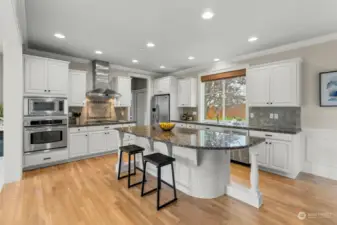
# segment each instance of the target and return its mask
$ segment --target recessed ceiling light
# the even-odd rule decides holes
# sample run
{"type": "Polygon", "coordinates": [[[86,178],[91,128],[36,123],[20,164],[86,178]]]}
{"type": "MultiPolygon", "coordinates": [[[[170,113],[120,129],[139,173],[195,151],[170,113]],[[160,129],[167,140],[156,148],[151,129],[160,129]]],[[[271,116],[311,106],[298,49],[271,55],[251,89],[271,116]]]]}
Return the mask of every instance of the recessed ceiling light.
{"type": "Polygon", "coordinates": [[[251,37],[247,40],[250,42],[254,42],[258,40],[258,37],[254,36],[251,37]]]}
{"type": "Polygon", "coordinates": [[[96,50],[95,53],[98,54],[103,54],[103,52],[99,50],[96,50]]]}
{"type": "Polygon", "coordinates": [[[148,49],[149,48],[155,47],[155,44],[151,42],[148,42],[147,45],[148,49]]]}
{"type": "Polygon", "coordinates": [[[54,36],[57,38],[62,39],[66,38],[64,37],[66,36],[60,33],[55,33],[54,36]]]}
{"type": "Polygon", "coordinates": [[[209,20],[213,18],[214,16],[214,14],[212,10],[211,9],[207,9],[201,14],[203,15],[201,15],[204,20],[209,20]]]}
{"type": "Polygon", "coordinates": [[[193,56],[189,56],[188,59],[190,60],[194,60],[196,58],[193,56]]]}
{"type": "Polygon", "coordinates": [[[220,59],[219,58],[215,58],[214,61],[215,62],[219,61],[220,59]]]}
{"type": "Polygon", "coordinates": [[[166,67],[163,65],[160,66],[161,69],[165,69],[166,67]]]}
{"type": "Polygon", "coordinates": [[[132,63],[136,64],[140,62],[139,61],[135,59],[134,60],[133,58],[132,63]]]}

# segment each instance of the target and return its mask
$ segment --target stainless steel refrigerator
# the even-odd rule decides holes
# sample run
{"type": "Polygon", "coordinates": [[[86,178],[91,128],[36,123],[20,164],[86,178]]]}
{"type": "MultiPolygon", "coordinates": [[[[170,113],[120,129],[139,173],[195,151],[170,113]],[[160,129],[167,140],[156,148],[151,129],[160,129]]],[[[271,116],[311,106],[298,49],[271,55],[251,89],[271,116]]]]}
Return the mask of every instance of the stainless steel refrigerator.
{"type": "Polygon", "coordinates": [[[157,124],[161,122],[169,122],[170,120],[170,95],[168,94],[164,94],[166,95],[155,95],[152,97],[151,108],[152,115],[151,116],[151,124],[157,124]]]}

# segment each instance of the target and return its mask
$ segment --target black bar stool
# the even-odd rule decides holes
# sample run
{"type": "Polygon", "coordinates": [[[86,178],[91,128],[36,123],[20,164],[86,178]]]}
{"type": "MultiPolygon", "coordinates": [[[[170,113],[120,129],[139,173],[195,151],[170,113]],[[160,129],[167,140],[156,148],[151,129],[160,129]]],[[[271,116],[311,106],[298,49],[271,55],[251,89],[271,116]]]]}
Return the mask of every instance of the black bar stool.
{"type": "Polygon", "coordinates": [[[141,171],[144,171],[136,166],[136,154],[140,153],[142,157],[143,169],[144,167],[144,158],[143,154],[144,148],[141,147],[136,145],[126,145],[128,146],[124,146],[120,147],[120,154],[118,172],[118,180],[128,177],[128,188],[138,185],[142,183],[142,181],[132,184],[131,183],[131,178],[130,176],[136,175],[136,171],[137,169],[141,171]],[[123,154],[123,152],[128,153],[128,174],[121,177],[120,174],[121,170],[121,166],[123,154]],[[135,156],[134,157],[134,171],[131,175],[131,155],[135,156]]]}
{"type": "Polygon", "coordinates": [[[175,160],[174,158],[164,155],[160,153],[155,153],[148,155],[144,156],[144,165],[142,185],[141,196],[144,196],[151,193],[155,191],[157,191],[157,210],[159,210],[164,207],[176,201],[177,200],[176,191],[174,172],[173,163],[175,160]],[[157,188],[155,188],[151,190],[144,193],[144,187],[146,180],[145,173],[146,175],[146,166],[147,162],[151,163],[157,167],[157,188]],[[162,205],[160,205],[160,197],[161,181],[172,188],[173,188],[174,194],[174,198],[171,200],[167,202],[162,205]],[[165,166],[167,165],[171,165],[172,177],[172,179],[173,185],[171,185],[161,179],[161,167],[165,166]]]}

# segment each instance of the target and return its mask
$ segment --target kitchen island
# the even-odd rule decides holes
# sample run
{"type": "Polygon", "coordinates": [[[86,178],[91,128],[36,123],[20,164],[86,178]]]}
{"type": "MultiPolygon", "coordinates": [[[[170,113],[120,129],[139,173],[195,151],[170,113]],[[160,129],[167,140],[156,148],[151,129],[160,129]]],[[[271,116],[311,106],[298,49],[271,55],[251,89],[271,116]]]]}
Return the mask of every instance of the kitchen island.
{"type": "MultiPolygon", "coordinates": [[[[169,132],[164,132],[157,126],[137,126],[133,127],[116,128],[119,133],[122,147],[123,143],[124,132],[136,136],[136,144],[145,148],[145,155],[156,152],[169,155],[176,159],[175,163],[176,185],[177,189],[188,195],[199,198],[215,198],[226,194],[258,208],[262,205],[262,196],[258,188],[258,169],[254,147],[264,142],[264,138],[250,137],[248,133],[233,132],[229,131],[223,132],[182,128],[175,128],[169,132]],[[250,151],[251,159],[251,173],[250,177],[251,183],[251,187],[245,187],[234,183],[230,181],[230,151],[234,151],[240,149],[246,149],[250,151]]],[[[166,182],[172,184],[170,168],[162,168],[162,179],[166,182]]],[[[149,167],[148,173],[156,176],[156,168],[149,167]]],[[[138,167],[142,167],[142,163],[140,163],[140,158],[136,158],[136,163],[138,167]]],[[[122,165],[122,169],[125,170],[126,165],[122,165]]]]}

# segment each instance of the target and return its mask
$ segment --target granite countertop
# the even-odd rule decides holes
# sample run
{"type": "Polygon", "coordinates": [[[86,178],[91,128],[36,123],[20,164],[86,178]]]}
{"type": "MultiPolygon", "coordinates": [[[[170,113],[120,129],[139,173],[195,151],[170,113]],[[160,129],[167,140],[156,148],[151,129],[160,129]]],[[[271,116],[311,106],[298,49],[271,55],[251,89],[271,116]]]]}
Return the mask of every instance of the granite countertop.
{"type": "Polygon", "coordinates": [[[224,124],[211,123],[194,121],[175,120],[171,120],[171,122],[182,123],[194,124],[198,125],[213,126],[220,127],[237,129],[252,130],[267,132],[279,133],[290,134],[296,134],[302,131],[301,128],[287,128],[283,127],[267,126],[258,126],[244,125],[224,124]]]}
{"type": "Polygon", "coordinates": [[[136,121],[102,121],[100,122],[96,122],[94,123],[90,122],[86,122],[78,124],[74,124],[70,123],[68,125],[69,128],[78,127],[96,126],[113,125],[123,124],[127,124],[136,123],[136,121]]]}
{"type": "Polygon", "coordinates": [[[265,141],[265,139],[256,137],[250,137],[244,134],[233,134],[229,131],[230,132],[219,132],[207,130],[203,130],[191,129],[175,127],[172,131],[166,132],[162,131],[160,127],[156,126],[133,126],[135,127],[114,128],[118,131],[135,135],[135,136],[148,138],[153,140],[166,143],[170,143],[176,146],[199,149],[200,150],[234,150],[246,148],[259,144],[265,141]]]}

